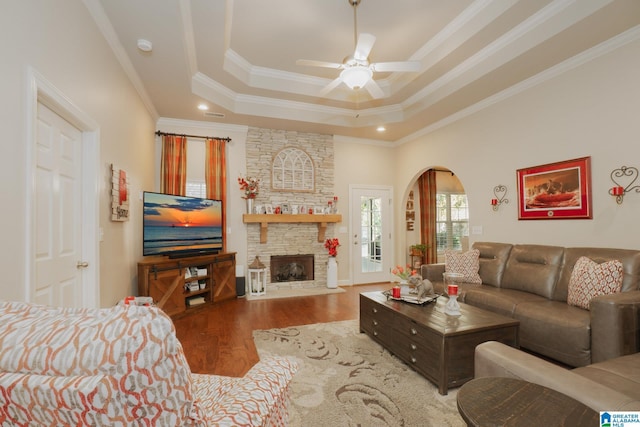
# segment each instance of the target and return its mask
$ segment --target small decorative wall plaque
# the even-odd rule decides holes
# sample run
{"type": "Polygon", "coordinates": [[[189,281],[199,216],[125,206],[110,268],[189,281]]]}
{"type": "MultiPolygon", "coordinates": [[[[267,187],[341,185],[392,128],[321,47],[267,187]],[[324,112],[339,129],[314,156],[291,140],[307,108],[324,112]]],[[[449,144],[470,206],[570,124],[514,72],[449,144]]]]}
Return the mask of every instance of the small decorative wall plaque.
{"type": "Polygon", "coordinates": [[[112,189],[111,187],[111,217],[112,221],[125,221],[129,220],[129,185],[126,173],[123,169],[116,168],[112,163],[111,168],[112,189]]]}

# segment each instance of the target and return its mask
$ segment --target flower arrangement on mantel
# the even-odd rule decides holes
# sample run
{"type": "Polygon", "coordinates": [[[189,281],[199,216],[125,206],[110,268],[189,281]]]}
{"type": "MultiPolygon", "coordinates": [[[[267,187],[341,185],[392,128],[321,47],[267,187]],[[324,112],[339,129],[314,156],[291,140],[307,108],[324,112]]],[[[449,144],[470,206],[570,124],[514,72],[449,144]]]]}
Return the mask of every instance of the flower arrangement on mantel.
{"type": "Polygon", "coordinates": [[[259,193],[259,187],[260,181],[258,178],[250,177],[239,177],[238,182],[240,186],[240,190],[244,192],[244,199],[255,199],[259,193]]]}
{"type": "Polygon", "coordinates": [[[417,270],[411,268],[411,267],[408,263],[406,266],[396,265],[391,271],[391,273],[401,279],[401,281],[407,281],[410,277],[418,275],[417,270]]]}
{"type": "Polygon", "coordinates": [[[324,246],[328,251],[328,255],[331,257],[336,257],[337,255],[337,249],[339,245],[340,247],[339,239],[337,238],[333,238],[331,239],[326,239],[324,246]]]}

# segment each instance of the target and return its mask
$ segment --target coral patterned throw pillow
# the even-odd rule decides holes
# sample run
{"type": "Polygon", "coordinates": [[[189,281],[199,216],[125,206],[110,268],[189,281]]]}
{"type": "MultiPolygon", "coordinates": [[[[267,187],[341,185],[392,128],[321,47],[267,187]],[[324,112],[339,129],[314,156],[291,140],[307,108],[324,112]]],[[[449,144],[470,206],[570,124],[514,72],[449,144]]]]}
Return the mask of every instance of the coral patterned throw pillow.
{"type": "Polygon", "coordinates": [[[483,283],[478,273],[479,271],[479,255],[480,253],[478,249],[474,249],[464,253],[451,250],[445,250],[445,272],[452,273],[460,273],[464,276],[462,281],[468,283],[479,284],[483,283]]]}
{"type": "Polygon", "coordinates": [[[567,301],[569,305],[580,307],[588,310],[590,300],[595,296],[621,292],[623,277],[623,264],[618,260],[609,261],[599,264],[584,256],[578,259],[575,264],[571,276],[568,288],[568,296],[567,301]]]}

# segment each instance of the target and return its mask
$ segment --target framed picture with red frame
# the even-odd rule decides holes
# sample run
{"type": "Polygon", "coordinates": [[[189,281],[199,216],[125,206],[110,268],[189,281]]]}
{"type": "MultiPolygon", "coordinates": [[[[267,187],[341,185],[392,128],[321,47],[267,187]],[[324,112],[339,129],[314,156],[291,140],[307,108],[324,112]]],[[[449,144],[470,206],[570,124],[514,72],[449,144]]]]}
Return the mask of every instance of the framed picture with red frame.
{"type": "Polygon", "coordinates": [[[538,219],[592,219],[591,196],[591,181],[590,156],[575,159],[520,169],[517,171],[519,220],[538,219]]]}

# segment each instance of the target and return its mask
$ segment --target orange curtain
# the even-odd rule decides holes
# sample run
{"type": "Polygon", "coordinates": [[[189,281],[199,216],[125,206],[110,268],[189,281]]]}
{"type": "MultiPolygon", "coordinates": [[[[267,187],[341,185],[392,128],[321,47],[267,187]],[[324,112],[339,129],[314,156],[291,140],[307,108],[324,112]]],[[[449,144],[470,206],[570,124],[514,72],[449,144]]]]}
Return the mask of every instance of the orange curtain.
{"type": "Polygon", "coordinates": [[[223,252],[226,252],[226,192],[226,182],[227,178],[226,169],[226,144],[224,139],[219,139],[207,138],[205,142],[206,149],[205,154],[205,178],[207,197],[208,198],[222,201],[223,210],[222,215],[222,232],[224,245],[223,252]]]}
{"type": "Polygon", "coordinates": [[[163,135],[161,167],[161,192],[166,194],[179,195],[185,195],[186,191],[186,174],[187,140],[185,136],[169,135],[163,135]]]}
{"type": "Polygon", "coordinates": [[[436,208],[436,170],[430,169],[422,174],[418,180],[420,203],[420,225],[421,243],[427,245],[427,247],[423,261],[425,264],[437,263],[437,243],[436,220],[437,213],[436,208]]]}

